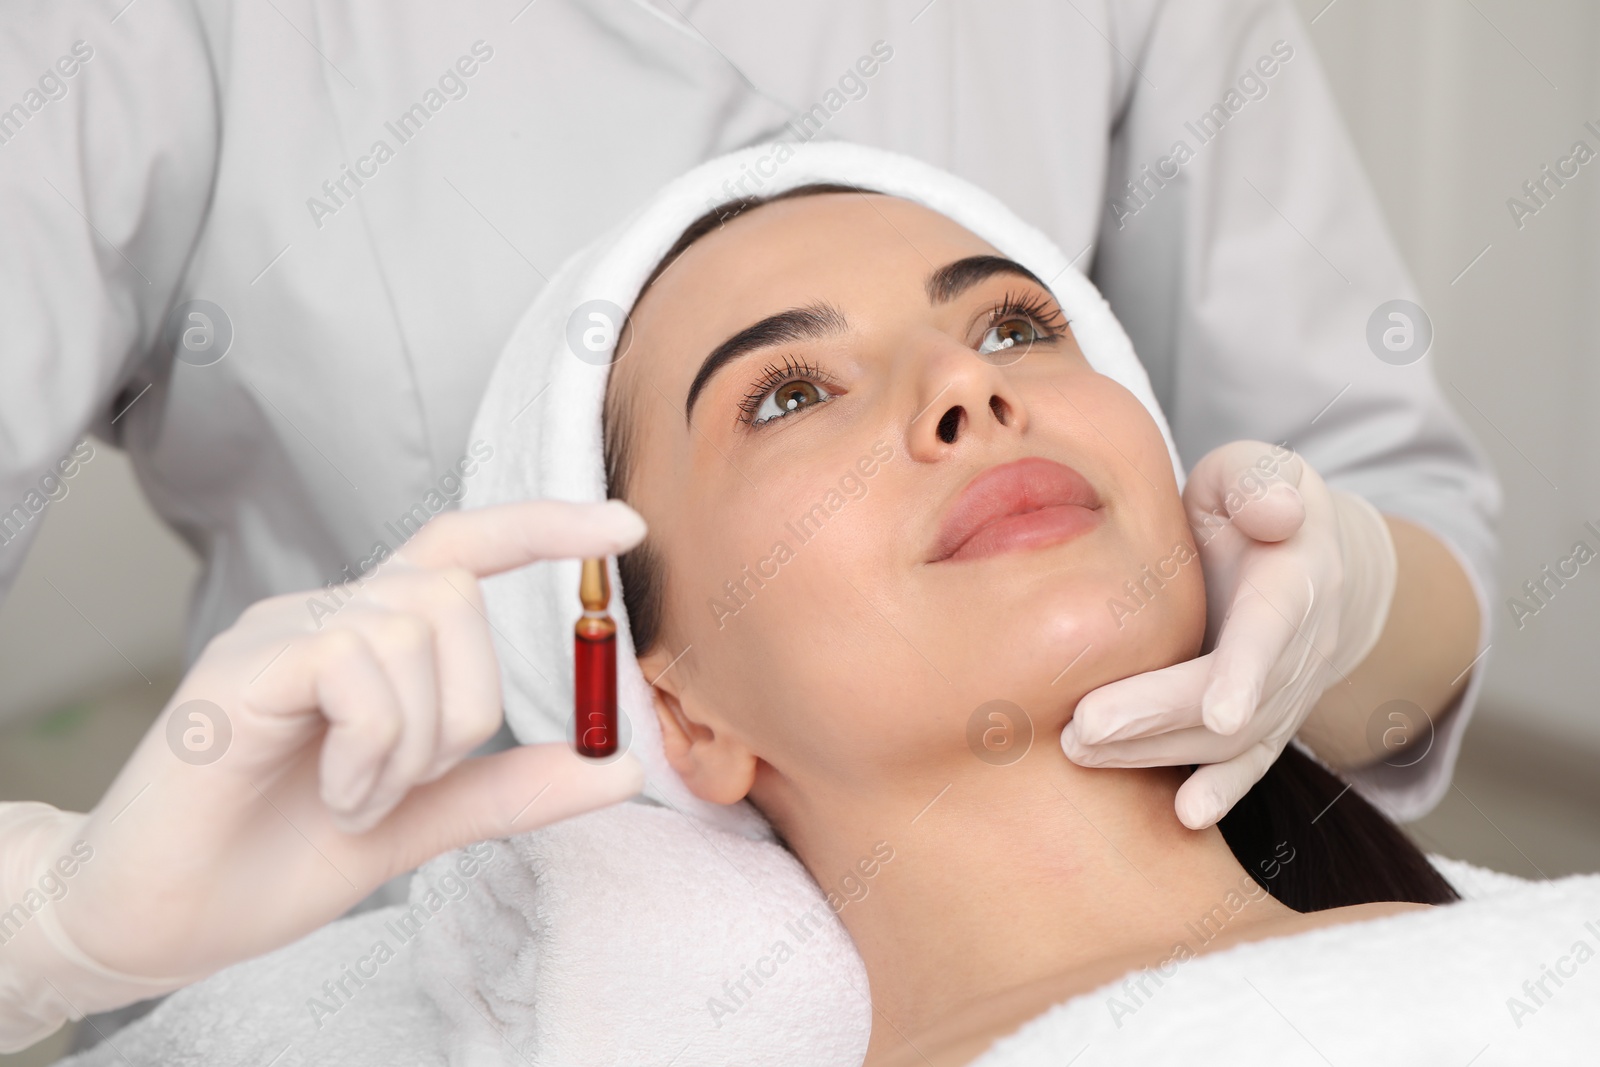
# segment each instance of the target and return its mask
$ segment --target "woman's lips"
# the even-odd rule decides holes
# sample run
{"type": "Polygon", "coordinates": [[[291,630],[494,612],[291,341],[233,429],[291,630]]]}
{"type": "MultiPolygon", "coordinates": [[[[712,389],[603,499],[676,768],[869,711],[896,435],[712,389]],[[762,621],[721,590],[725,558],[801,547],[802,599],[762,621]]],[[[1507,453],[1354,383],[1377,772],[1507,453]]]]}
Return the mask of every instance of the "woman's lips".
{"type": "Polygon", "coordinates": [[[1040,457],[1031,457],[992,467],[973,478],[950,507],[941,524],[930,562],[973,559],[1007,552],[1040,548],[1062,543],[1092,529],[1103,520],[1102,504],[1095,490],[1081,474],[1066,465],[1040,457]]]}

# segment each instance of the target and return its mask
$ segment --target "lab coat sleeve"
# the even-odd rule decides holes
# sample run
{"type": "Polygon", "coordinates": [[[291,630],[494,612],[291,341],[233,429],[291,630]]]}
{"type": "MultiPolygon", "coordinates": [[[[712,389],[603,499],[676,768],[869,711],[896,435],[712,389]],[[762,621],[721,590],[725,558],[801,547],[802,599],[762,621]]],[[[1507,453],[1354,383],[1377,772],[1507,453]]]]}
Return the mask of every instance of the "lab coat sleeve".
{"type": "MultiPolygon", "coordinates": [[[[1229,439],[1252,438],[1293,446],[1333,486],[1362,495],[1381,511],[1427,527],[1458,557],[1474,587],[1483,621],[1478,650],[1489,646],[1499,488],[1485,457],[1445,398],[1435,374],[1438,348],[1411,362],[1369,342],[1369,321],[1392,299],[1423,303],[1389,233],[1318,61],[1312,33],[1285,0],[1149,0],[1122,5],[1118,16],[1122,103],[1115,120],[1095,276],[1147,366],[1186,466],[1229,439]]],[[[1358,789],[1396,818],[1414,818],[1431,809],[1445,793],[1484,672],[1481,659],[1461,700],[1408,751],[1353,775],[1358,789]]],[[[1373,693],[1375,716],[1386,699],[1373,693]]]]}
{"type": "Polygon", "coordinates": [[[96,447],[85,439],[90,430],[116,440],[115,416],[137,397],[122,385],[143,359],[156,358],[162,324],[205,214],[215,169],[218,109],[215,70],[193,5],[173,2],[127,4],[127,0],[31,0],[6,4],[0,15],[0,381],[0,597],[8,592],[52,504],[65,497],[96,447]]]}

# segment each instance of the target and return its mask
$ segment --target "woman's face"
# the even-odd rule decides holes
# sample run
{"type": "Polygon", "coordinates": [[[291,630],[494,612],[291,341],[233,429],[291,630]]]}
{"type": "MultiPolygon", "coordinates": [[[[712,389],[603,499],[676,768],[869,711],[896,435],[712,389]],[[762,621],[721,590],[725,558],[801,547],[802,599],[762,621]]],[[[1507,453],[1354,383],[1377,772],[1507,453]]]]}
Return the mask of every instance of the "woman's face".
{"type": "Polygon", "coordinates": [[[1162,435],[1134,395],[1088,366],[1048,289],[995,259],[998,251],[942,214],[884,195],[824,194],[771,203],[741,215],[692,245],[653,285],[632,312],[630,345],[612,373],[610,405],[632,437],[628,501],[644,515],[665,574],[661,639],[641,660],[666,710],[678,708],[700,750],[673,756],[693,789],[723,803],[750,794],[774,820],[805,791],[887,783],[925,800],[928,782],[975,766],[968,724],[989,701],[1006,700],[1027,714],[1037,740],[1028,757],[1065,761],[1055,740],[1082,694],[1104,683],[1195,656],[1204,630],[1203,582],[1162,435]]]}

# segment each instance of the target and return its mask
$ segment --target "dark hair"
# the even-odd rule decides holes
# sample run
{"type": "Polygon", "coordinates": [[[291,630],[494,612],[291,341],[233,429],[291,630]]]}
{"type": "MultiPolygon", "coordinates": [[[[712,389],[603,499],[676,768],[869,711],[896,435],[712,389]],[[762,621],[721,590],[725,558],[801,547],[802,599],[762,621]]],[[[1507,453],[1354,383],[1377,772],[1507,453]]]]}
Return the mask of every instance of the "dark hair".
{"type": "MultiPolygon", "coordinates": [[[[1441,904],[1459,900],[1458,894],[1403,832],[1345,782],[1290,745],[1218,826],[1236,859],[1262,888],[1294,911],[1311,912],[1356,904],[1389,901],[1441,904]]],[[[648,539],[617,559],[623,600],[636,653],[645,654],[660,640],[665,576],[662,561],[648,539]]],[[[768,197],[743,197],[717,206],[692,222],[652,271],[641,290],[640,297],[692,244],[739,214],[770,202],[826,193],[873,192],[846,185],[812,183],[768,197]]],[[[614,408],[609,395],[602,418],[605,464],[611,496],[626,500],[634,441],[628,411],[614,408]]]]}
{"type": "Polygon", "coordinates": [[[1385,901],[1443,904],[1459,900],[1458,894],[1402,830],[1343,780],[1291,745],[1218,825],[1234,856],[1263,888],[1295,911],[1308,912],[1356,904],[1385,901]],[[1293,862],[1282,862],[1281,847],[1292,848],[1293,862]]]}

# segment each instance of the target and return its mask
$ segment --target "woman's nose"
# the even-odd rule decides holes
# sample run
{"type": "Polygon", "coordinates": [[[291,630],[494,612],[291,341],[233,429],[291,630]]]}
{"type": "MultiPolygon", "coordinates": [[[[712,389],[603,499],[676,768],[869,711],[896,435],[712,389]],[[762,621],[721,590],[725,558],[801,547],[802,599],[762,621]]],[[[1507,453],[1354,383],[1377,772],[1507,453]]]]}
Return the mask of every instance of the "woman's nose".
{"type": "Polygon", "coordinates": [[[908,447],[912,458],[922,461],[935,461],[962,450],[1007,436],[1019,436],[1026,427],[1027,411],[1003,370],[963,346],[945,343],[937,356],[926,361],[920,384],[921,403],[907,430],[908,447]]]}

